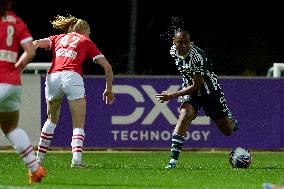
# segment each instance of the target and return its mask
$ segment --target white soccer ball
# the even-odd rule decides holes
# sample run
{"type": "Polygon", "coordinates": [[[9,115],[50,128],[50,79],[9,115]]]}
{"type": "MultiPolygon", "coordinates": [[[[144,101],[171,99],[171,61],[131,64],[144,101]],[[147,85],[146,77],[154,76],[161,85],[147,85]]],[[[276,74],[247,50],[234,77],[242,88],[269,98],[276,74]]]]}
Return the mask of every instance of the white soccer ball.
{"type": "Polygon", "coordinates": [[[229,161],[233,168],[247,168],[251,165],[252,159],[252,155],[251,153],[248,149],[240,147],[235,147],[231,152],[229,156],[229,161]]]}

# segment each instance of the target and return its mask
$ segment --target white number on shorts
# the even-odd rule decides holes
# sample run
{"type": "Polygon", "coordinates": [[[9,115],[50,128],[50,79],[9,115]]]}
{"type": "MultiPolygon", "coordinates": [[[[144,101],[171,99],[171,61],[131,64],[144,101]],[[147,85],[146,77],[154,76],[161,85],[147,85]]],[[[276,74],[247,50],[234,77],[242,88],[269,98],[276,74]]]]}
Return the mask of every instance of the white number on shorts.
{"type": "Polygon", "coordinates": [[[76,36],[73,36],[71,40],[71,42],[69,42],[70,35],[66,35],[60,40],[60,44],[64,47],[68,46],[68,45],[73,48],[76,48],[77,46],[77,44],[80,40],[80,38],[76,36]]]}
{"type": "Polygon", "coordinates": [[[7,46],[10,46],[8,47],[12,46],[13,38],[14,31],[14,27],[11,25],[10,24],[7,28],[7,38],[6,40],[7,46]]]}

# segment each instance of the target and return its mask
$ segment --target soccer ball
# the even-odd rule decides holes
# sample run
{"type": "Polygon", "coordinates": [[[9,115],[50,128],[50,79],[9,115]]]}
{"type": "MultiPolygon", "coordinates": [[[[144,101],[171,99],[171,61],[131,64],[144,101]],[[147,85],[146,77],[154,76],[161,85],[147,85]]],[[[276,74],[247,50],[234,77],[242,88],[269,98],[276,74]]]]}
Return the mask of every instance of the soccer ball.
{"type": "Polygon", "coordinates": [[[242,168],[246,169],[247,168],[251,165],[252,159],[252,155],[250,151],[248,149],[240,147],[235,147],[231,152],[229,156],[229,161],[233,168],[242,168]]]}

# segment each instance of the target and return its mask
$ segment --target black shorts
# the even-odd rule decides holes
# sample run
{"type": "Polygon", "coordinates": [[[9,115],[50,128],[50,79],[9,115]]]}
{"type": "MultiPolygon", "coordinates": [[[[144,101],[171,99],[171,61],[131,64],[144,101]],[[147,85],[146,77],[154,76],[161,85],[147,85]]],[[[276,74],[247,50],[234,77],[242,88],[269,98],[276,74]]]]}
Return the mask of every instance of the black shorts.
{"type": "Polygon", "coordinates": [[[222,118],[227,117],[230,111],[228,108],[225,98],[224,93],[220,90],[216,90],[207,95],[203,96],[191,95],[186,95],[182,97],[181,104],[188,103],[190,103],[193,107],[197,114],[198,114],[199,111],[201,107],[203,107],[205,114],[211,118],[211,119],[216,120],[222,118]]]}

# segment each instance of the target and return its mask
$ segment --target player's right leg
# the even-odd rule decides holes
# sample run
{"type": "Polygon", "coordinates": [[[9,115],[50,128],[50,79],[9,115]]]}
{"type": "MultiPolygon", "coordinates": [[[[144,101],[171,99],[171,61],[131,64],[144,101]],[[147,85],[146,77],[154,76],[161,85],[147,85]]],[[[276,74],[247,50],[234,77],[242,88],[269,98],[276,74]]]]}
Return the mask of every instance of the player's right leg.
{"type": "Polygon", "coordinates": [[[18,120],[19,114],[18,110],[17,112],[7,113],[0,112],[0,124],[3,131],[8,140],[12,143],[15,150],[19,155],[23,162],[24,162],[28,169],[29,182],[30,184],[35,183],[41,182],[42,179],[47,173],[44,167],[40,166],[38,162],[37,163],[36,158],[32,145],[28,136],[24,130],[20,128],[16,128],[18,120]]]}
{"type": "Polygon", "coordinates": [[[73,156],[71,166],[72,168],[76,167],[79,168],[83,168],[87,166],[82,161],[83,145],[85,137],[84,127],[85,123],[86,109],[86,101],[85,97],[80,99],[72,100],[68,100],[69,105],[71,114],[72,115],[73,133],[71,145],[72,147],[72,152],[73,156]]]}
{"type": "Polygon", "coordinates": [[[178,159],[183,146],[187,129],[192,120],[197,116],[196,112],[193,107],[190,103],[183,103],[181,106],[180,110],[180,114],[176,126],[172,135],[171,155],[170,158],[171,158],[169,162],[165,168],[167,169],[171,169],[176,168],[177,161],[178,159]]]}
{"type": "Polygon", "coordinates": [[[64,93],[67,97],[70,110],[72,118],[73,132],[71,145],[72,149],[72,157],[71,168],[85,168],[86,164],[82,162],[83,147],[85,136],[84,128],[85,122],[86,110],[86,106],[85,91],[83,79],[81,75],[75,72],[66,71],[62,74],[64,74],[64,80],[65,80],[63,89],[64,93]]]}
{"type": "Polygon", "coordinates": [[[238,130],[238,126],[237,121],[228,107],[227,104],[224,94],[221,90],[217,90],[206,97],[206,102],[203,107],[207,115],[215,122],[217,126],[224,135],[228,136],[232,135],[233,132],[238,130]]]}
{"type": "Polygon", "coordinates": [[[33,172],[29,172],[28,175],[29,180],[29,184],[37,183],[41,182],[41,181],[43,178],[44,177],[47,175],[47,172],[45,168],[41,165],[39,165],[37,170],[33,172]]]}

